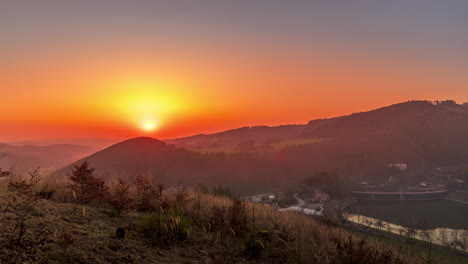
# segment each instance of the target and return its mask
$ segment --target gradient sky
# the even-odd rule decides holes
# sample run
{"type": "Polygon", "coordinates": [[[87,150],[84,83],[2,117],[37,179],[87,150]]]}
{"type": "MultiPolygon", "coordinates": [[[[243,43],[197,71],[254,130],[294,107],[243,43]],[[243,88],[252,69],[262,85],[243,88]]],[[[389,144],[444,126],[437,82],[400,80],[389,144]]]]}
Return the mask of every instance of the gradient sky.
{"type": "Polygon", "coordinates": [[[0,6],[0,141],[49,138],[117,137],[126,138],[141,135],[168,138],[219,131],[246,125],[271,125],[306,122],[312,119],[347,114],[371,109],[402,101],[417,99],[468,101],[468,0],[417,0],[295,1],[291,0],[133,1],[80,1],[2,0],[0,6]],[[147,122],[157,123],[158,129],[147,133],[140,128],[147,122]]]}

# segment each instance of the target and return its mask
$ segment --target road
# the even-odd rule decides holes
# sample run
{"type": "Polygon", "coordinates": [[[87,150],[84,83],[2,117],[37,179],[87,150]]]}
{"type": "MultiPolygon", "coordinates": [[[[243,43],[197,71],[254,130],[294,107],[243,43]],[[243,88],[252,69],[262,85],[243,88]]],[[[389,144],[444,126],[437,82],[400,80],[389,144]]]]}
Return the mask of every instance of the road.
{"type": "Polygon", "coordinates": [[[305,202],[305,201],[298,197],[297,193],[294,193],[293,195],[294,197],[298,202],[295,206],[302,208],[304,207],[306,203],[305,202]]]}

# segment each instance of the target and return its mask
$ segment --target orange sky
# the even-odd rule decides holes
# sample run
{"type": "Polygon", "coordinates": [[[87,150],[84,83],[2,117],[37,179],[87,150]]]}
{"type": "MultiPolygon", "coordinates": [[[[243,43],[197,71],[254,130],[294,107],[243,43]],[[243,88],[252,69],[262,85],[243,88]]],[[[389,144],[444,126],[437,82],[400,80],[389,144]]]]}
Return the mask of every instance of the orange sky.
{"type": "Polygon", "coordinates": [[[468,98],[466,52],[460,48],[466,39],[461,39],[456,22],[447,14],[440,14],[437,28],[431,25],[433,18],[428,16],[431,6],[425,6],[408,13],[395,9],[401,21],[377,15],[387,9],[382,1],[382,9],[363,14],[326,6],[330,16],[316,16],[317,21],[308,21],[309,14],[300,13],[301,8],[282,11],[273,6],[267,15],[258,10],[242,6],[223,20],[216,11],[182,10],[171,7],[172,16],[151,16],[140,9],[87,12],[86,6],[77,12],[66,9],[16,7],[0,15],[0,31],[7,41],[0,45],[0,141],[52,138],[110,137],[126,138],[142,135],[169,138],[212,132],[248,125],[272,125],[307,122],[312,119],[353,113],[412,99],[454,99],[461,102],[468,98]],[[141,128],[148,122],[157,124],[157,130],[146,131],[141,128]],[[298,27],[298,22],[315,26],[298,27]],[[242,24],[249,19],[259,23],[242,24]],[[276,19],[278,14],[283,15],[282,20],[276,19]]]}

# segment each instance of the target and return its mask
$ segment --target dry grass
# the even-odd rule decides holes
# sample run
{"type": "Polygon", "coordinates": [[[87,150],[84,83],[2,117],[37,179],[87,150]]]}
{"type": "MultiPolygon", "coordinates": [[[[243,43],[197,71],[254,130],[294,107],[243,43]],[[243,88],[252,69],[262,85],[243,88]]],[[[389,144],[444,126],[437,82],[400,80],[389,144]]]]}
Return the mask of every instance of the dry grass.
{"type": "Polygon", "coordinates": [[[236,202],[230,199],[178,188],[164,190],[158,201],[159,208],[150,212],[141,212],[131,207],[118,217],[109,205],[82,205],[72,202],[67,187],[61,186],[60,195],[53,200],[39,200],[26,223],[26,232],[21,246],[13,243],[9,234],[15,233],[15,220],[7,202],[16,195],[8,190],[4,183],[0,183],[0,263],[11,261],[19,263],[204,263],[397,263],[418,263],[418,261],[402,255],[380,243],[365,241],[340,229],[305,216],[293,213],[281,212],[269,206],[250,202],[236,202]],[[148,234],[142,233],[143,223],[147,225],[156,224],[160,231],[152,238],[166,243],[149,243],[148,234]],[[115,234],[118,227],[126,230],[125,239],[118,239],[115,234]],[[152,214],[157,221],[150,222],[146,221],[152,214]],[[182,231],[184,236],[176,236],[182,231]]]}
{"type": "MultiPolygon", "coordinates": [[[[267,255],[273,253],[280,253],[284,257],[290,260],[286,262],[297,263],[367,263],[364,258],[360,260],[363,262],[346,262],[348,257],[345,253],[358,254],[354,257],[360,257],[359,246],[362,242],[362,238],[355,236],[341,229],[311,218],[307,216],[295,213],[281,212],[272,207],[267,205],[249,202],[244,202],[245,206],[249,225],[251,229],[267,232],[270,242],[278,243],[278,247],[273,249],[282,252],[266,252],[267,255]],[[356,248],[356,252],[340,252],[340,244],[351,244],[356,248]]],[[[189,200],[188,207],[189,212],[193,215],[209,216],[214,208],[229,208],[234,203],[230,198],[218,197],[206,194],[202,194],[190,191],[188,196],[189,200]]],[[[379,263],[419,263],[416,260],[400,254],[396,251],[380,243],[374,241],[370,242],[366,241],[364,246],[368,253],[371,253],[374,257],[381,256],[386,256],[387,262],[380,261],[379,263]]]]}

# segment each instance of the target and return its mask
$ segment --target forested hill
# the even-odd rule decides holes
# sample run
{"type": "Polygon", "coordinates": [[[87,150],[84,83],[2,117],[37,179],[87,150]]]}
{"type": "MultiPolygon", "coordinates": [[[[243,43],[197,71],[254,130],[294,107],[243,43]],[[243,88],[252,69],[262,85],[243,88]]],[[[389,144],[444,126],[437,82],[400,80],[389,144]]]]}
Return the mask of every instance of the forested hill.
{"type": "Polygon", "coordinates": [[[272,127],[264,126],[243,127],[213,134],[203,134],[182,138],[166,140],[166,142],[191,149],[205,151],[218,150],[241,151],[250,149],[261,149],[270,146],[280,145],[283,147],[289,145],[302,145],[300,139],[304,144],[315,143],[312,139],[327,139],[335,137],[350,137],[383,133],[397,133],[409,136],[416,134],[418,138],[425,134],[430,137],[441,132],[448,132],[446,138],[451,138],[454,133],[458,133],[468,127],[468,104],[459,105],[452,101],[433,102],[429,101],[410,101],[389,106],[366,112],[356,113],[349,115],[334,118],[313,120],[304,125],[285,125],[272,127]]]}
{"type": "Polygon", "coordinates": [[[304,125],[292,125],[273,127],[262,126],[241,128],[220,133],[177,139],[167,141],[176,145],[203,152],[248,152],[255,153],[276,152],[281,153],[280,157],[297,163],[308,170],[338,170],[348,174],[370,174],[389,163],[407,163],[413,168],[420,168],[430,166],[463,166],[468,163],[468,114],[468,104],[458,104],[453,101],[409,101],[369,111],[334,118],[313,120],[304,125]]]}
{"type": "MultiPolygon", "coordinates": [[[[209,186],[226,185],[239,192],[247,192],[261,186],[267,188],[280,184],[280,179],[284,179],[285,171],[281,171],[283,164],[274,164],[270,159],[262,159],[253,155],[213,153],[200,153],[177,147],[156,139],[145,137],[139,137],[121,142],[76,162],[78,165],[87,160],[91,167],[95,168],[95,174],[103,179],[110,180],[120,178],[132,183],[138,174],[150,174],[163,184],[167,186],[174,185],[193,185],[199,183],[203,183],[209,186]]],[[[73,163],[53,173],[53,176],[60,178],[66,177],[72,169],[73,163]]]]}
{"type": "MultiPolygon", "coordinates": [[[[386,107],[371,111],[341,117],[311,121],[305,125],[243,128],[210,135],[202,135],[181,139],[167,141],[174,145],[150,138],[136,138],[119,143],[86,158],[95,169],[96,173],[106,178],[127,177],[133,178],[137,173],[150,172],[166,184],[192,184],[203,182],[209,185],[225,184],[243,190],[251,188],[281,186],[286,183],[295,182],[316,172],[323,171],[334,171],[347,177],[368,178],[389,177],[382,173],[390,163],[407,163],[414,175],[429,175],[427,171],[439,167],[447,166],[462,167],[468,165],[468,106],[449,101],[438,103],[423,101],[414,101],[386,107]]],[[[55,173],[63,178],[72,167],[68,166],[55,173]]]]}

